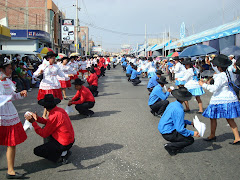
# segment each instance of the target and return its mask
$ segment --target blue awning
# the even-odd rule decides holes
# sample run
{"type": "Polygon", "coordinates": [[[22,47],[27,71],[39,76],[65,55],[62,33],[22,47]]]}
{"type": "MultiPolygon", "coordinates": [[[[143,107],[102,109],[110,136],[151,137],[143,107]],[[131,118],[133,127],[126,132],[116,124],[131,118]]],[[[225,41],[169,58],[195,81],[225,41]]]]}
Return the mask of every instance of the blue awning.
{"type": "Polygon", "coordinates": [[[175,48],[184,47],[195,44],[216,39],[240,33],[240,20],[237,20],[232,22],[207,30],[202,32],[182,39],[175,42],[166,47],[166,50],[175,49],[175,48]]]}
{"type": "Polygon", "coordinates": [[[149,46],[147,49],[147,51],[152,51],[153,48],[157,46],[157,44],[156,44],[152,46],[149,46]]]}
{"type": "Polygon", "coordinates": [[[165,45],[162,44],[158,45],[152,48],[151,51],[155,51],[163,48],[164,46],[165,45]]]}

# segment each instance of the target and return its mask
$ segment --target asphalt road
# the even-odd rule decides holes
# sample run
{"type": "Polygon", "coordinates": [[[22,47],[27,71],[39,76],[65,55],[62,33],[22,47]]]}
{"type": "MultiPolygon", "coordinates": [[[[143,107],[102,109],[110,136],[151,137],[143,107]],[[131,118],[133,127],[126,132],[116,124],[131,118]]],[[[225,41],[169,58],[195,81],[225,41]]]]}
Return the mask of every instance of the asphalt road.
{"type": "MultiPolygon", "coordinates": [[[[173,157],[169,156],[163,146],[166,142],[158,131],[158,126],[159,118],[152,115],[147,104],[148,100],[148,93],[146,87],[148,79],[141,79],[142,83],[138,86],[134,87],[127,80],[119,65],[116,69],[112,69],[106,73],[106,77],[100,78],[99,93],[99,97],[96,98],[96,103],[94,109],[95,115],[89,119],[78,115],[76,112],[70,115],[75,132],[76,140],[74,145],[71,150],[72,154],[68,165],[57,166],[53,163],[38,157],[33,154],[33,148],[43,143],[42,138],[37,135],[34,131],[27,130],[28,139],[23,143],[17,146],[17,152],[15,164],[16,172],[25,173],[27,178],[39,180],[56,179],[61,180],[70,179],[74,180],[85,179],[100,179],[104,180],[117,179],[135,179],[188,180],[193,179],[228,180],[226,179],[236,180],[240,179],[239,166],[239,155],[240,147],[227,144],[233,140],[233,135],[230,128],[227,124],[226,120],[222,119],[218,120],[217,137],[217,142],[210,143],[202,141],[202,138],[195,138],[194,144],[188,147],[181,153],[173,157]]],[[[34,89],[24,100],[14,102],[20,117],[24,121],[23,114],[27,111],[36,111],[42,115],[43,108],[37,104],[36,100],[38,89],[34,89]]],[[[5,147],[0,147],[0,180],[5,179],[6,167],[5,147]]],[[[190,101],[191,113],[185,115],[185,119],[192,120],[198,110],[197,102],[193,99],[190,101]]],[[[204,108],[206,108],[212,94],[208,93],[202,96],[204,108]]],[[[204,122],[207,126],[205,137],[209,135],[209,120],[198,114],[199,119],[204,122]]],[[[72,90],[68,90],[67,94],[72,97],[76,92],[72,87],[72,90]]],[[[62,101],[60,107],[66,108],[67,101],[62,101]]],[[[174,97],[169,97],[169,101],[175,101],[174,97]]],[[[239,119],[235,119],[239,127],[240,126],[239,119]]]]}

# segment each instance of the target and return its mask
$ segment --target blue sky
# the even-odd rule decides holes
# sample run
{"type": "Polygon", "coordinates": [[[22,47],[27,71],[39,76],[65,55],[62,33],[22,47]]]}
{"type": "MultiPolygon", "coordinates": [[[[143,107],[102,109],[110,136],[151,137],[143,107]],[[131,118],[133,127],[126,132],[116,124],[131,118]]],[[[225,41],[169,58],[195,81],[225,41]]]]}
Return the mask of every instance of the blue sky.
{"type": "MultiPolygon", "coordinates": [[[[166,29],[171,29],[171,36],[179,38],[179,34],[181,23],[185,22],[189,35],[214,27],[215,27],[234,20],[234,17],[240,16],[240,0],[79,0],[79,5],[82,9],[79,13],[80,25],[82,26],[88,25],[90,30],[90,37],[99,44],[102,43],[104,50],[115,51],[121,48],[121,44],[130,44],[135,47],[138,42],[140,44],[144,42],[145,24],[147,24],[147,30],[148,34],[153,34],[148,38],[157,38],[157,34],[161,34],[166,29]],[[107,30],[115,31],[120,33],[112,33],[107,30]],[[142,36],[137,36],[139,34],[142,36]]],[[[53,0],[59,7],[61,9],[66,12],[66,17],[76,19],[75,10],[73,6],[77,0],[70,0],[66,1],[60,0],[53,0]]]]}

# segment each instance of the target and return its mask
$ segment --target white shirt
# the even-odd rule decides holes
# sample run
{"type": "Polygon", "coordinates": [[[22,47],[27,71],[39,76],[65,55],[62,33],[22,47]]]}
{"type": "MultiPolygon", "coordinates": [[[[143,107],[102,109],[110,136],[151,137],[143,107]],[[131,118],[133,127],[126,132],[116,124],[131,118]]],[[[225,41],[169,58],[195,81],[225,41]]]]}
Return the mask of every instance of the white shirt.
{"type": "Polygon", "coordinates": [[[214,83],[213,85],[209,85],[205,83],[202,87],[208,90],[213,93],[213,94],[210,100],[210,104],[225,104],[235,102],[239,101],[236,95],[235,92],[232,91],[228,85],[228,81],[227,76],[225,72],[221,72],[221,73],[213,75],[214,83]]]}

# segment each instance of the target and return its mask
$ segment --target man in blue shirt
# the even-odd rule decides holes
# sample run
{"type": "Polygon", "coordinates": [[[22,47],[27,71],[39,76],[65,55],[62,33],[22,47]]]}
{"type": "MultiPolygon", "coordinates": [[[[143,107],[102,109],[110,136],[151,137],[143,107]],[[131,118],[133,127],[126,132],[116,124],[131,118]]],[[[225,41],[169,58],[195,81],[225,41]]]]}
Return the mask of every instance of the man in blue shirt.
{"type": "Polygon", "coordinates": [[[139,73],[137,70],[137,66],[133,66],[133,68],[130,80],[132,81],[133,86],[135,86],[139,84],[140,82],[141,84],[141,80],[139,80],[139,77],[136,77],[142,73],[142,69],[139,73]]]}
{"type": "Polygon", "coordinates": [[[148,83],[147,88],[149,92],[152,92],[153,88],[159,84],[157,81],[161,76],[163,73],[161,70],[157,70],[156,73],[157,74],[150,78],[150,79],[148,83]]]}
{"type": "Polygon", "coordinates": [[[122,63],[123,71],[126,71],[126,68],[128,64],[128,61],[127,60],[122,63]]]}
{"type": "Polygon", "coordinates": [[[113,56],[112,62],[113,64],[113,68],[114,68],[118,65],[116,64],[117,62],[116,56],[113,56]]]}
{"type": "Polygon", "coordinates": [[[151,109],[151,113],[155,116],[157,116],[161,117],[169,103],[169,102],[170,101],[166,100],[170,94],[170,92],[173,90],[169,89],[165,94],[163,91],[163,89],[164,85],[168,83],[165,77],[160,77],[157,81],[159,84],[153,88],[153,89],[149,97],[148,104],[149,105],[151,109]]]}
{"type": "Polygon", "coordinates": [[[133,64],[131,61],[130,64],[127,66],[126,71],[126,76],[128,77],[128,81],[130,81],[131,73],[132,75],[133,67],[132,69],[133,64]]]}
{"type": "Polygon", "coordinates": [[[192,131],[185,128],[186,125],[193,125],[193,123],[187,120],[184,120],[184,109],[182,104],[184,101],[188,101],[190,100],[192,96],[190,92],[184,87],[179,87],[181,88],[172,91],[172,95],[177,99],[177,101],[170,103],[166,109],[160,120],[158,127],[159,132],[161,133],[164,139],[170,142],[170,143],[165,144],[164,147],[168,153],[172,156],[177,154],[180,150],[194,143],[194,138],[191,136],[200,137],[198,132],[196,131],[192,131]]]}

